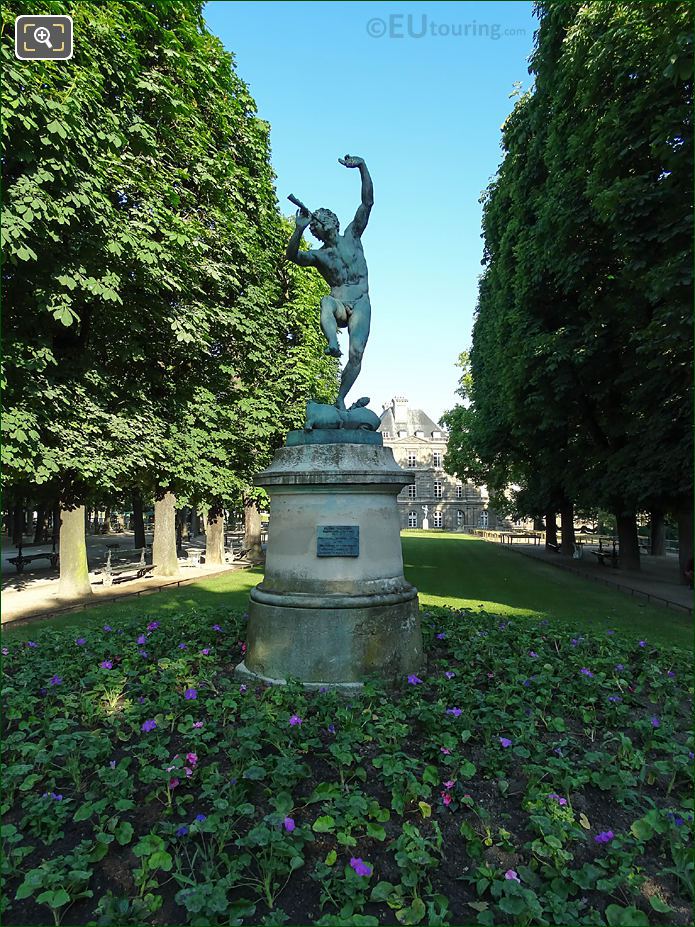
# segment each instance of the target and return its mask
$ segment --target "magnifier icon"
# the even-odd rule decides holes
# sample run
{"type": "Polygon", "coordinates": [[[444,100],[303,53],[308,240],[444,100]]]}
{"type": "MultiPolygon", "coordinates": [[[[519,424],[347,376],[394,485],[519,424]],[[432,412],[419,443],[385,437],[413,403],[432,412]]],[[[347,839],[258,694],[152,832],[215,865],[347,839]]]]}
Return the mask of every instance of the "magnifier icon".
{"type": "Polygon", "coordinates": [[[50,40],[50,33],[49,29],[43,26],[40,26],[35,29],[33,36],[35,41],[39,43],[45,44],[51,51],[53,47],[50,40]]]}

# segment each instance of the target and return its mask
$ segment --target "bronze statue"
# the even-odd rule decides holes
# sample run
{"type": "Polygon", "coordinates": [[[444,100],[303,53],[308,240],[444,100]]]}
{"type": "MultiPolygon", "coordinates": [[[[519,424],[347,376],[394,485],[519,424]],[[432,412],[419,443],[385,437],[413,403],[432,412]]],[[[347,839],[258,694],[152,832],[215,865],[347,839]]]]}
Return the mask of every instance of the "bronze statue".
{"type": "Polygon", "coordinates": [[[321,326],[328,343],[326,353],[339,358],[342,354],[338,341],[338,329],[347,328],[349,335],[348,360],[343,370],[336,405],[339,410],[345,410],[345,398],[358,376],[365,347],[369,336],[371,311],[368,289],[368,273],[361,238],[367,224],[373,203],[373,184],[363,158],[347,155],[338,162],[349,168],[358,168],[361,176],[361,201],[354,218],[343,234],[339,235],[339,220],[332,211],[322,208],[311,211],[292,195],[289,200],[299,207],[296,216],[296,226],[286,249],[286,257],[301,266],[315,267],[331,287],[330,295],[321,299],[321,326]],[[299,250],[303,230],[308,226],[315,237],[324,244],[318,250],[299,250]]]}

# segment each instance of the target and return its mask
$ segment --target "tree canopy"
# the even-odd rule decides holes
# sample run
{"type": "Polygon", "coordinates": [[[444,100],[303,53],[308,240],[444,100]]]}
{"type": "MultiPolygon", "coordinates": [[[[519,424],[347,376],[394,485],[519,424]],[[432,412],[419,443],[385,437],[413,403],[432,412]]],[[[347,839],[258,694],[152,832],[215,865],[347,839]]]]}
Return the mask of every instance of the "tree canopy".
{"type": "Polygon", "coordinates": [[[7,483],[22,493],[38,487],[68,503],[138,486],[158,492],[170,487],[182,498],[201,501],[234,498],[300,416],[307,394],[333,399],[337,366],[320,351],[317,313],[308,311],[316,283],[295,275],[282,261],[284,228],[273,185],[268,125],[256,116],[255,103],[218,39],[206,30],[198,0],[112,0],[108,3],[11,2],[3,6],[3,270],[5,403],[3,461],[7,483]],[[18,62],[13,55],[14,18],[26,13],[72,13],[76,38],[74,58],[66,62],[18,62]]]}
{"type": "Polygon", "coordinates": [[[625,2],[566,3],[550,1],[536,4],[540,24],[530,70],[535,79],[532,89],[521,97],[503,128],[504,159],[484,198],[484,264],[470,356],[469,408],[456,408],[446,417],[452,433],[448,467],[487,482],[495,493],[516,482],[524,491],[516,500],[528,515],[556,510],[567,500],[629,516],[640,510],[689,508],[692,483],[691,415],[692,305],[691,224],[692,129],[691,12],[686,3],[633,4],[625,2]]]}

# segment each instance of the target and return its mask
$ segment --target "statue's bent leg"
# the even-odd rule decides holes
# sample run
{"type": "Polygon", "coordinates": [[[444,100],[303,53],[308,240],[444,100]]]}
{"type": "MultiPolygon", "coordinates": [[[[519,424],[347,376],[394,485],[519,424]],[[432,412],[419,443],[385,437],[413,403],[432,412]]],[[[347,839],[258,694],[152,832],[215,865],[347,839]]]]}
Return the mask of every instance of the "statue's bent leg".
{"type": "Polygon", "coordinates": [[[325,353],[331,356],[340,357],[342,353],[339,346],[337,335],[338,331],[337,318],[344,310],[333,296],[324,296],[321,300],[320,320],[322,329],[328,343],[325,353]]]}
{"type": "Polygon", "coordinates": [[[369,334],[371,310],[369,299],[365,296],[358,300],[355,304],[349,319],[348,326],[350,340],[348,361],[343,371],[336,405],[338,409],[345,409],[345,398],[360,373],[362,358],[369,334]]]}

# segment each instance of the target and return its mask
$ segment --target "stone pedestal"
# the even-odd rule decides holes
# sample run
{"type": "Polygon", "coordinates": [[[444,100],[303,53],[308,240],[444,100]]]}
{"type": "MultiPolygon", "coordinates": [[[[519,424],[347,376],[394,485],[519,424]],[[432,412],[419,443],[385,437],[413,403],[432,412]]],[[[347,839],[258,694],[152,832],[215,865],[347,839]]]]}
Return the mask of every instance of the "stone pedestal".
{"type": "Polygon", "coordinates": [[[280,682],[296,676],[308,686],[358,687],[369,674],[394,681],[420,669],[422,649],[417,592],[404,578],[396,495],[414,479],[396,464],[391,449],[383,448],[381,434],[354,433],[355,441],[348,443],[349,432],[336,431],[334,435],[323,433],[323,443],[317,443],[316,433],[292,432],[288,437],[288,445],[278,451],[270,467],[256,477],[255,483],[266,488],[272,500],[264,581],[250,593],[246,659],[236,672],[267,681],[280,682]]]}

